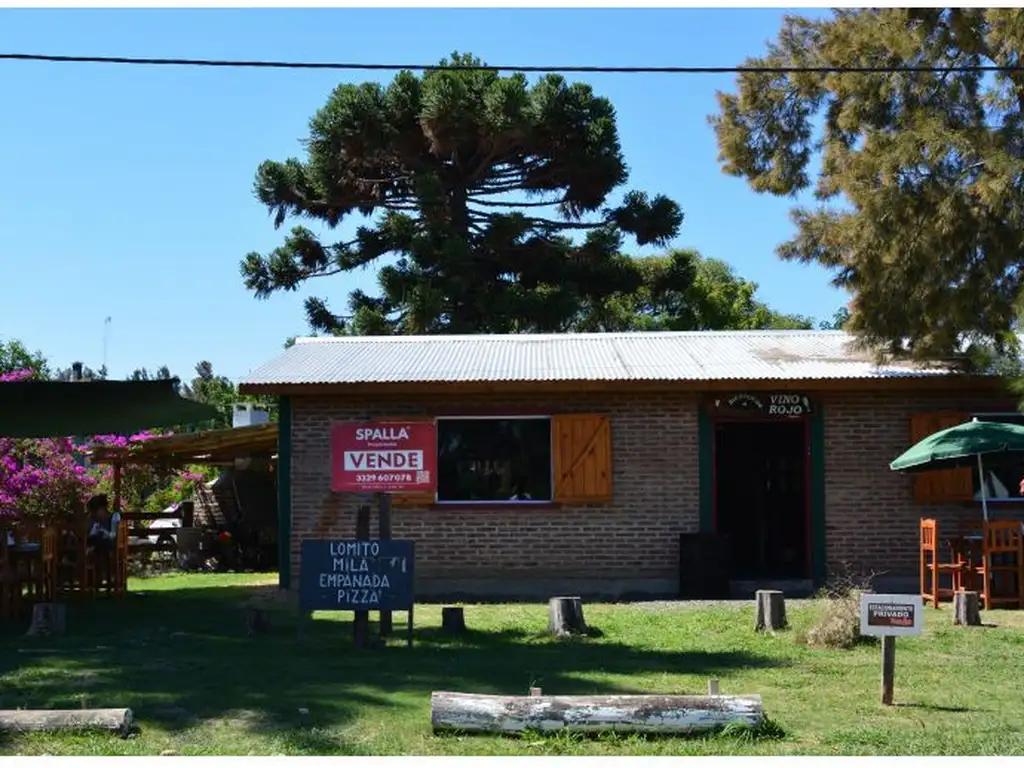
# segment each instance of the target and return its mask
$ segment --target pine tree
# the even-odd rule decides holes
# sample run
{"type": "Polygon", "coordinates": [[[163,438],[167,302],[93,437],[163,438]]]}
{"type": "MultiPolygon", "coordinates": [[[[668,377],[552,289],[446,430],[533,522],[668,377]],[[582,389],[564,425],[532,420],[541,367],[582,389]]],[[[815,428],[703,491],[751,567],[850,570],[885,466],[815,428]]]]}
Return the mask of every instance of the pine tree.
{"type": "MultiPolygon", "coordinates": [[[[942,72],[740,73],[735,93],[719,93],[720,112],[712,118],[724,171],[747,180],[755,191],[787,197],[812,189],[820,206],[793,210],[797,234],[777,250],[783,259],[821,264],[833,273],[835,283],[856,296],[847,328],[860,334],[866,344],[919,357],[949,356],[968,343],[1006,347],[1015,341],[1024,268],[1024,69],[992,73],[947,70],[942,72]]],[[[823,21],[789,16],[765,56],[745,62],[752,67],[1024,67],[1024,14],[1018,9],[887,9],[842,9],[823,21]]]]}
{"type": "Polygon", "coordinates": [[[263,163],[256,174],[255,195],[272,212],[277,228],[290,219],[306,218],[329,231],[360,216],[366,217],[350,242],[324,242],[310,228],[295,226],[280,247],[267,255],[251,253],[241,263],[245,284],[259,298],[300,287],[305,281],[377,266],[380,295],[351,292],[347,312],[335,313],[322,298],[306,300],[307,319],[315,332],[438,333],[557,331],[570,329],[583,305],[637,290],[642,278],[630,260],[618,257],[627,236],[640,245],[668,243],[677,233],[683,217],[679,207],[667,197],[627,191],[618,205],[608,200],[628,179],[612,104],[586,85],[548,74],[531,84],[522,73],[504,77],[494,70],[464,68],[481,64],[472,56],[455,54],[446,62],[456,69],[399,73],[386,87],[374,82],[340,85],[311,120],[305,158],[263,163]]]}

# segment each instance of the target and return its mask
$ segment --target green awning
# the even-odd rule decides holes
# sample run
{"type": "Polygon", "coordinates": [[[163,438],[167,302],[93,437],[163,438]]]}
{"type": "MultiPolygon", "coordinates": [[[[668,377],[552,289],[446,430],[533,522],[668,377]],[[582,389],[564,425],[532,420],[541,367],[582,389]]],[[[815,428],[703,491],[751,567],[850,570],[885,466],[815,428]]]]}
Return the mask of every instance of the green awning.
{"type": "Polygon", "coordinates": [[[129,435],[147,429],[185,425],[197,425],[217,418],[220,414],[216,408],[181,397],[176,391],[177,379],[148,381],[87,381],[83,382],[39,381],[0,382],[0,437],[31,438],[109,434],[129,435]]]}

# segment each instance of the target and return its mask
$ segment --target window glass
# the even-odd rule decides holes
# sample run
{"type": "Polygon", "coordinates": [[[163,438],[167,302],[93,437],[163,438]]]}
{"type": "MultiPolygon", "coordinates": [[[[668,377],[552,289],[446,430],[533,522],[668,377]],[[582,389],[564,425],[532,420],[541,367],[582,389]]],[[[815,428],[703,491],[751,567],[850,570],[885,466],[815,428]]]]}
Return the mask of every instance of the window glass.
{"type": "Polygon", "coordinates": [[[551,431],[549,418],[439,419],[437,423],[438,445],[438,501],[550,501],[552,496],[551,431]]]}

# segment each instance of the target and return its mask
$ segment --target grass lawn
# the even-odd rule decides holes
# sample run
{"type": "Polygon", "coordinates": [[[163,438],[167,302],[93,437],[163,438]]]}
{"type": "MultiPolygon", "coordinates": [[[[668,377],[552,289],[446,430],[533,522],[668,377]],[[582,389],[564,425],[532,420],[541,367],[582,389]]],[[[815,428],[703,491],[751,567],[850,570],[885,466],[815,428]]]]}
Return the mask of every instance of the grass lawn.
{"type": "MultiPolygon", "coordinates": [[[[924,636],[897,640],[896,708],[879,705],[879,647],[868,644],[849,651],[817,650],[797,643],[794,636],[812,622],[816,609],[812,602],[788,605],[794,631],[757,637],[750,604],[707,607],[682,604],[586,605],[586,620],[603,635],[567,643],[544,637],[546,605],[466,606],[470,635],[457,641],[439,637],[440,606],[419,606],[415,648],[398,643],[376,651],[352,651],[349,617],[318,616],[300,647],[291,615],[283,608],[269,634],[247,637],[241,605],[270,579],[250,576],[179,575],[135,580],[129,588],[145,594],[69,606],[69,633],[63,638],[24,638],[25,623],[0,628],[0,707],[132,707],[142,731],[128,740],[106,735],[33,735],[14,738],[0,745],[4,754],[314,754],[366,755],[387,754],[534,755],[589,754],[1024,754],[1024,612],[994,611],[982,615],[990,628],[952,628],[949,609],[927,610],[924,636]],[[667,739],[626,736],[600,738],[433,736],[428,718],[431,690],[525,694],[532,684],[549,693],[703,693],[711,676],[720,678],[723,693],[761,693],[768,715],[784,730],[782,738],[757,740],[730,735],[667,739]]],[[[406,614],[394,615],[399,636],[406,614]]]]}

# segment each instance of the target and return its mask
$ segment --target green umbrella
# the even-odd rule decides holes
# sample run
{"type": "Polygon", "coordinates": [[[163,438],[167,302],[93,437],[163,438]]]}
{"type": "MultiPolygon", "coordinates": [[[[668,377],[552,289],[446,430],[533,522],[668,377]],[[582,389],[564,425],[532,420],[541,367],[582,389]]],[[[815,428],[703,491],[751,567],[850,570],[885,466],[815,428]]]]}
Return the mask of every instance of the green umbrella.
{"type": "Polygon", "coordinates": [[[917,472],[977,466],[981,483],[981,499],[984,517],[987,521],[986,484],[984,480],[983,457],[997,460],[1011,458],[1008,454],[1024,453],[1024,426],[1010,423],[974,420],[934,433],[910,448],[890,464],[890,469],[896,471],[917,472]]]}

